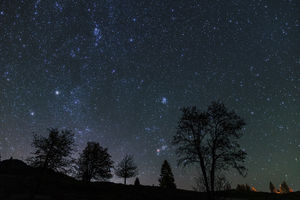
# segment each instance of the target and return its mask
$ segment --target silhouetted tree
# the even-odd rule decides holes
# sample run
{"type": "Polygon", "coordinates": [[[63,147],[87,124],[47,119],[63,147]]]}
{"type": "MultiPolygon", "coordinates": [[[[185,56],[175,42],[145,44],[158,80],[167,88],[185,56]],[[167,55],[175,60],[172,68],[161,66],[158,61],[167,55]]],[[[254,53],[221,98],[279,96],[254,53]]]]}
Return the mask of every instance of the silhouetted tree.
{"type": "Polygon", "coordinates": [[[238,139],[243,135],[241,131],[245,124],[244,120],[233,111],[228,111],[223,103],[213,102],[206,111],[199,110],[195,107],[186,107],[182,109],[182,115],[178,123],[177,132],[173,139],[173,144],[177,146],[176,154],[179,155],[178,164],[183,164],[185,166],[192,164],[199,164],[201,170],[205,188],[209,195],[210,199],[214,199],[215,184],[216,178],[216,174],[227,170],[231,167],[237,169],[240,174],[244,176],[246,175],[246,170],[244,163],[247,154],[239,146],[238,139]]]}
{"type": "Polygon", "coordinates": [[[33,156],[28,159],[31,166],[36,167],[41,167],[45,169],[51,169],[55,171],[65,171],[66,167],[68,167],[72,161],[70,158],[70,156],[73,150],[74,140],[74,134],[69,130],[64,130],[60,131],[57,129],[52,128],[48,129],[49,133],[47,137],[42,136],[38,135],[34,135],[32,146],[36,149],[32,152],[33,156]]]}
{"type": "Polygon", "coordinates": [[[270,192],[272,193],[276,193],[277,190],[276,189],[273,183],[270,181],[269,186],[270,192]]]}
{"type": "Polygon", "coordinates": [[[125,157],[120,161],[116,167],[115,172],[115,174],[119,177],[124,178],[124,183],[126,186],[126,179],[129,178],[136,176],[138,173],[136,164],[134,163],[134,159],[132,155],[125,155],[125,157]]]}
{"type": "Polygon", "coordinates": [[[140,186],[140,182],[138,176],[135,180],[134,185],[136,186],[140,186]]]}
{"type": "Polygon", "coordinates": [[[78,160],[78,175],[83,181],[90,182],[91,179],[101,180],[105,180],[111,178],[112,176],[111,172],[111,168],[113,168],[113,162],[111,159],[111,155],[107,152],[107,148],[104,148],[97,143],[95,142],[88,142],[87,145],[81,154],[78,160]]]}
{"type": "Polygon", "coordinates": [[[69,168],[73,161],[70,157],[73,150],[74,142],[74,134],[69,130],[64,130],[60,131],[57,129],[51,128],[47,130],[49,131],[48,137],[41,136],[35,134],[33,140],[32,145],[35,150],[32,152],[33,156],[28,159],[29,164],[34,167],[38,167],[42,169],[36,183],[31,195],[30,199],[34,199],[37,192],[42,184],[44,173],[46,169],[51,169],[57,171],[66,172],[67,168],[69,168]]]}
{"type": "Polygon", "coordinates": [[[170,166],[167,160],[165,160],[162,165],[161,170],[160,178],[159,179],[159,183],[160,187],[167,188],[176,188],[175,182],[174,181],[174,177],[170,166]]]}
{"type": "Polygon", "coordinates": [[[286,182],[287,181],[283,181],[281,185],[280,186],[280,193],[289,193],[290,191],[290,189],[286,182]]]}

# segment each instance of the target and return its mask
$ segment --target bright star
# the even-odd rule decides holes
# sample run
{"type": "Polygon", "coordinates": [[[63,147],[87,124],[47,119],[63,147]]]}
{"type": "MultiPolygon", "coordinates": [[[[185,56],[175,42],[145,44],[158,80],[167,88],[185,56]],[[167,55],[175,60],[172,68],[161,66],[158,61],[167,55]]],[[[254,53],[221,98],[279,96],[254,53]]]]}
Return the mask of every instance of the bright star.
{"type": "Polygon", "coordinates": [[[167,104],[168,102],[168,101],[166,97],[162,97],[161,103],[163,104],[167,104]]]}

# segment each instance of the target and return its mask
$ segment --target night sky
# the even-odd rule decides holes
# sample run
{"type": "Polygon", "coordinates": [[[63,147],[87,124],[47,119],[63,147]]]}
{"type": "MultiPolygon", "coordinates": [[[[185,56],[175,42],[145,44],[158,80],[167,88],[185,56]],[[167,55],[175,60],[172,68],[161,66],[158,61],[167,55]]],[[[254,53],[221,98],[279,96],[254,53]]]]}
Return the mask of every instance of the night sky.
{"type": "MultiPolygon", "coordinates": [[[[230,109],[234,109],[246,121],[245,136],[239,141],[248,154],[246,165],[249,170],[246,178],[240,177],[235,170],[226,174],[233,187],[238,183],[246,183],[266,192],[270,180],[277,186],[284,180],[295,190],[300,190],[300,12],[300,2],[295,0],[258,1],[234,0],[223,1],[203,0],[102,0],[95,1],[75,0],[1,0],[0,5],[0,150],[3,160],[11,156],[21,159],[26,159],[32,150],[31,145],[33,133],[47,135],[47,128],[52,127],[72,129],[75,134],[77,152],[81,151],[88,141],[95,141],[108,148],[113,160],[117,162],[127,153],[134,155],[139,169],[139,176],[142,184],[157,185],[161,166],[164,159],[169,160],[175,176],[175,181],[179,188],[191,189],[196,169],[192,167],[184,169],[176,166],[176,157],[174,149],[170,144],[181,113],[179,109],[184,106],[194,105],[205,110],[210,102],[219,99],[230,109]]],[[[123,181],[115,177],[110,181],[119,182],[123,181]]]]}

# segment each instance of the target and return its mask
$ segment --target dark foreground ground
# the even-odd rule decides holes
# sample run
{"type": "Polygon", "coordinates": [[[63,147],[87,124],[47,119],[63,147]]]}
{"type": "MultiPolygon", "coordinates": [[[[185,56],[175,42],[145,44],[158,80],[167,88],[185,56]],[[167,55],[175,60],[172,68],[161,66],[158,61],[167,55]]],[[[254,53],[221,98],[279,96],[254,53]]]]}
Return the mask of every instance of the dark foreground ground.
{"type": "MultiPolygon", "coordinates": [[[[21,200],[29,199],[32,195],[36,187],[37,180],[42,180],[42,183],[34,199],[45,200],[92,200],[96,199],[103,200],[166,200],[177,199],[188,200],[201,199],[206,200],[206,194],[191,191],[171,189],[169,190],[151,186],[138,186],[118,184],[106,182],[102,182],[85,184],[70,177],[49,171],[44,173],[42,179],[39,178],[41,174],[39,170],[31,168],[22,164],[18,161],[11,161],[4,164],[0,162],[0,200],[21,200]]],[[[300,192],[283,195],[256,192],[244,193],[240,193],[233,191],[218,193],[221,198],[227,200],[232,199],[236,200],[240,199],[275,200],[300,200],[300,192]]]]}

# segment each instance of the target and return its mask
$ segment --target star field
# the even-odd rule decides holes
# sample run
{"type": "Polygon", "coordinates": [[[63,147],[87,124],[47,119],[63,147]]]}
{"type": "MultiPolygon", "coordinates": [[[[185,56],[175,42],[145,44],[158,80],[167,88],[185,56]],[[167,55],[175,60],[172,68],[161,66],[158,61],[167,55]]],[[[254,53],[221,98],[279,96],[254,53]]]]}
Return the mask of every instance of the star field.
{"type": "MultiPolygon", "coordinates": [[[[159,170],[164,159],[169,160],[174,172],[175,180],[179,188],[192,189],[193,178],[197,172],[194,167],[185,169],[176,166],[176,154],[170,142],[176,131],[176,125],[180,115],[179,107],[195,105],[204,110],[212,100],[221,99],[229,109],[233,109],[246,120],[245,135],[240,141],[242,146],[249,155],[247,159],[248,176],[242,179],[234,170],[226,175],[234,188],[237,183],[247,183],[254,186],[259,190],[267,191],[270,180],[277,186],[284,180],[295,190],[300,190],[300,102],[300,3],[295,0],[280,0],[276,1],[258,0],[246,1],[238,0],[224,1],[192,0],[188,1],[172,0],[127,0],[123,1],[111,0],[88,1],[78,0],[53,0],[45,1],[5,0],[0,2],[0,148],[2,158],[15,157],[21,159],[28,157],[31,150],[32,133],[47,134],[46,127],[70,128],[74,131],[77,151],[74,156],[83,149],[87,141],[96,141],[107,148],[114,161],[119,161],[126,153],[133,154],[139,169],[140,183],[149,185],[158,184],[159,170]]],[[[118,182],[122,181],[114,177],[111,181],[118,182]]]]}

